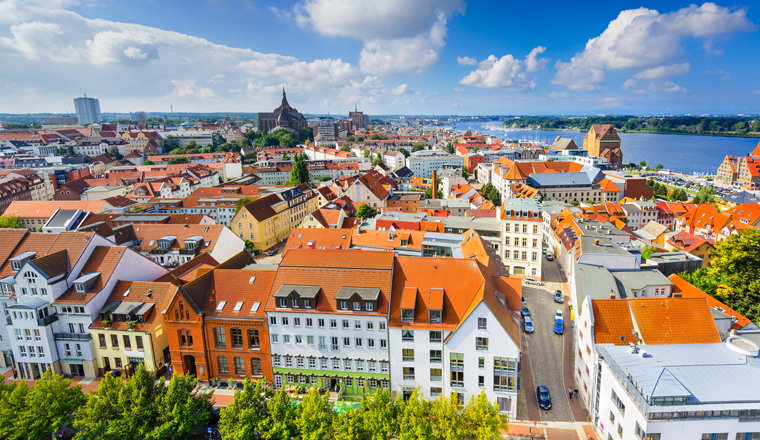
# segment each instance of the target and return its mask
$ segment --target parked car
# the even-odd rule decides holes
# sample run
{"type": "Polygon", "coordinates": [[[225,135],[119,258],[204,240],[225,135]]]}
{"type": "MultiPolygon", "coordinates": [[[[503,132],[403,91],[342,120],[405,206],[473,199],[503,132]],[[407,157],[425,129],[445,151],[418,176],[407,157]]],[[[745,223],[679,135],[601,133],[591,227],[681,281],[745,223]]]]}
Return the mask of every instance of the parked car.
{"type": "Polygon", "coordinates": [[[547,386],[537,386],[536,392],[537,398],[539,405],[542,409],[547,410],[551,409],[552,405],[550,395],[547,386]]]}
{"type": "Polygon", "coordinates": [[[563,303],[563,295],[561,291],[560,290],[556,290],[554,296],[554,301],[557,303],[563,303]]]}
{"type": "Polygon", "coordinates": [[[546,260],[549,261],[553,261],[553,258],[551,254],[546,254],[546,260]]]}
{"type": "Polygon", "coordinates": [[[278,253],[278,248],[274,248],[270,250],[267,253],[268,256],[272,256],[278,253]]]}
{"type": "Polygon", "coordinates": [[[526,307],[522,307],[521,313],[523,317],[527,317],[531,316],[529,309],[526,307]]]}
{"type": "Polygon", "coordinates": [[[540,286],[542,285],[540,281],[535,279],[531,277],[527,277],[523,279],[526,284],[536,285],[540,286]]]}
{"type": "Polygon", "coordinates": [[[525,318],[524,316],[524,329],[526,333],[532,333],[534,332],[534,328],[530,316],[526,316],[525,318]]]}
{"type": "Polygon", "coordinates": [[[558,317],[555,321],[554,330],[555,334],[563,335],[563,319],[558,317]]]}
{"type": "Polygon", "coordinates": [[[563,317],[563,312],[561,309],[557,309],[554,316],[555,320],[558,319],[562,319],[563,317]]]}

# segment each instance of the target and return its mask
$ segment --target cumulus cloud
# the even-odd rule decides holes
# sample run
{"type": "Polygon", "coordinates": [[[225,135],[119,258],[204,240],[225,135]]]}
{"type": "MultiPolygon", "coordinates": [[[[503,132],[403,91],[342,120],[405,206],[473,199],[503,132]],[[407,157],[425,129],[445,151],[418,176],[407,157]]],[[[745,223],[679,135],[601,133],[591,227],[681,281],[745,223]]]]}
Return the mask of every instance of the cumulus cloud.
{"type": "Polygon", "coordinates": [[[301,60],[293,57],[216,44],[203,38],[141,25],[86,18],[72,11],[38,6],[17,0],[1,0],[0,5],[0,63],[0,106],[4,111],[29,111],[29,96],[45,96],[48,111],[71,111],[71,99],[81,92],[99,98],[104,111],[128,111],[129,107],[140,108],[168,108],[170,103],[176,108],[193,105],[198,110],[213,106],[251,111],[251,100],[267,109],[280,100],[277,92],[283,85],[299,98],[293,101],[320,105],[325,96],[334,96],[347,88],[353,89],[351,103],[365,89],[376,100],[388,91],[382,87],[379,79],[373,80],[374,87],[353,87],[353,83],[364,84],[365,76],[357,67],[340,59],[301,60]],[[63,80],[67,86],[64,91],[60,86],[63,80]]]}
{"type": "Polygon", "coordinates": [[[547,59],[538,59],[537,55],[545,51],[545,47],[540,46],[535,48],[526,56],[525,60],[519,60],[509,53],[500,58],[492,55],[478,64],[478,68],[460,80],[459,84],[470,85],[483,88],[503,88],[512,91],[534,89],[536,84],[535,78],[527,73],[537,70],[546,63],[547,59]]]}
{"type": "Polygon", "coordinates": [[[477,60],[473,58],[466,56],[462,57],[457,57],[457,61],[459,65],[469,65],[467,66],[475,65],[477,64],[477,60]]]}
{"type": "Polygon", "coordinates": [[[682,41],[688,37],[705,39],[711,49],[714,36],[755,30],[755,26],[746,16],[747,11],[743,9],[733,10],[709,2],[699,6],[693,5],[673,12],[662,14],[655,10],[644,8],[623,11],[608,26],[602,34],[588,41],[584,50],[578,53],[568,62],[558,61],[554,67],[558,70],[551,83],[565,85],[572,90],[595,90],[604,80],[604,69],[619,70],[644,69],[652,79],[656,73],[653,69],[669,66],[685,66],[673,62],[685,59],[688,55],[682,41]]]}
{"type": "Polygon", "coordinates": [[[356,1],[352,0],[303,0],[294,7],[296,23],[301,27],[329,36],[343,36],[358,39],[365,43],[360,55],[359,66],[363,71],[378,75],[415,74],[426,70],[436,63],[440,53],[445,44],[448,20],[455,14],[465,14],[466,5],[463,0],[417,0],[410,2],[379,0],[356,1]]]}
{"type": "Polygon", "coordinates": [[[409,89],[407,84],[402,84],[397,87],[393,89],[392,88],[391,94],[396,95],[403,95],[409,93],[409,89]]]}
{"type": "Polygon", "coordinates": [[[690,69],[690,63],[684,63],[682,64],[677,64],[665,65],[652,68],[646,69],[634,75],[634,78],[646,80],[669,78],[676,76],[682,76],[688,74],[690,69]]]}

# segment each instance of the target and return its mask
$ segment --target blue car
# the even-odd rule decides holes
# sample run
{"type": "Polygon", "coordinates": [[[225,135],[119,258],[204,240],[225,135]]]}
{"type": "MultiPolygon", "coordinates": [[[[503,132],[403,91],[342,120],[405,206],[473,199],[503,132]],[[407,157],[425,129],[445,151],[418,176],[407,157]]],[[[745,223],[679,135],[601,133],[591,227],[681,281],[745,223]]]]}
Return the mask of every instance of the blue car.
{"type": "Polygon", "coordinates": [[[554,331],[557,334],[562,335],[563,333],[563,321],[561,318],[557,318],[555,322],[554,331]]]}
{"type": "Polygon", "coordinates": [[[541,408],[545,410],[551,409],[552,405],[551,400],[547,386],[537,386],[536,392],[537,396],[538,403],[541,408]]]}

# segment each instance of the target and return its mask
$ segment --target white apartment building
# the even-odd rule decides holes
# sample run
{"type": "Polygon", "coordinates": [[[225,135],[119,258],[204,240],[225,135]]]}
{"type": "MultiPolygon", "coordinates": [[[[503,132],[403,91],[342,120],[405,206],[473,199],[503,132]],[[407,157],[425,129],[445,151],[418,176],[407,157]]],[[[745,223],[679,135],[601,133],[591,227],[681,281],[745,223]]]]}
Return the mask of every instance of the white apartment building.
{"type": "Polygon", "coordinates": [[[309,384],[327,388],[349,398],[358,398],[365,394],[374,394],[380,388],[389,389],[390,361],[388,351],[388,306],[390,299],[394,254],[383,251],[290,249],[282,260],[266,307],[275,388],[297,384],[309,384]]]}
{"type": "Polygon", "coordinates": [[[593,397],[589,407],[592,423],[601,437],[625,440],[669,440],[674,439],[743,440],[760,438],[760,374],[757,343],[738,337],[729,337],[725,343],[657,345],[634,347],[605,344],[596,344],[595,349],[600,359],[594,375],[593,397]]]}
{"type": "Polygon", "coordinates": [[[497,401],[502,413],[513,419],[516,415],[516,381],[520,350],[520,329],[519,325],[520,283],[518,279],[509,279],[509,284],[500,276],[495,284],[488,281],[493,275],[482,272],[475,260],[408,257],[397,257],[395,271],[402,274],[394,281],[390,318],[390,331],[391,389],[396,397],[408,398],[417,386],[425,398],[432,399],[455,392],[462,404],[484,391],[489,401],[497,401]]]}
{"type": "Polygon", "coordinates": [[[167,136],[171,136],[177,139],[179,143],[179,147],[182,148],[186,147],[190,142],[194,141],[199,146],[205,146],[214,144],[214,139],[221,136],[217,131],[209,130],[189,130],[187,131],[183,131],[161,132],[159,133],[164,140],[167,136]]]}
{"type": "Polygon", "coordinates": [[[646,200],[642,201],[637,201],[623,204],[622,207],[626,214],[628,229],[635,230],[643,228],[649,221],[653,221],[657,222],[659,210],[655,203],[650,200],[646,200]]]}
{"type": "Polygon", "coordinates": [[[406,158],[406,166],[413,172],[415,176],[426,178],[431,176],[433,171],[436,171],[445,166],[456,167],[464,167],[464,158],[462,157],[435,150],[423,150],[413,153],[410,157],[406,158]]]}
{"type": "Polygon", "coordinates": [[[502,225],[501,255],[502,261],[510,274],[521,276],[529,276],[540,280],[542,275],[541,268],[542,263],[543,231],[543,220],[538,202],[534,199],[507,199],[502,201],[500,216],[502,225]]]}

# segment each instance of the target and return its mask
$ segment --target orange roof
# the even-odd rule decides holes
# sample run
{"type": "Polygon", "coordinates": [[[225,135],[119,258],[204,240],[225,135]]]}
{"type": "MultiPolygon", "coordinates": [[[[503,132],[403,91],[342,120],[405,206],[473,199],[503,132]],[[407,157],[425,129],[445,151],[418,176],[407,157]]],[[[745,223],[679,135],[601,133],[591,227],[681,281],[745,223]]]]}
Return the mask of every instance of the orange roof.
{"type": "Polygon", "coordinates": [[[54,301],[54,304],[86,304],[100,292],[106,285],[125,252],[130,252],[126,247],[116,246],[96,246],[77,276],[81,276],[96,272],[100,273],[97,279],[89,290],[84,293],[80,293],[76,292],[73,285],[70,287],[54,301]]]}
{"type": "Polygon", "coordinates": [[[630,343],[638,343],[630,330],[634,329],[627,300],[609,299],[594,299],[592,302],[594,321],[594,342],[600,344],[605,344],[626,345],[630,343]]]}
{"type": "Polygon", "coordinates": [[[750,156],[760,156],[760,141],[757,146],[755,148],[749,155],[750,156]]]}
{"type": "Polygon", "coordinates": [[[601,187],[603,192],[620,192],[621,190],[615,183],[606,178],[596,184],[601,187]]]}
{"type": "Polygon", "coordinates": [[[203,308],[207,316],[259,317],[266,318],[265,307],[277,272],[276,270],[216,269],[212,275],[212,279],[209,285],[205,304],[203,308]],[[222,310],[216,310],[222,301],[227,301],[222,310]],[[233,311],[241,301],[242,305],[238,311],[233,311]],[[254,303],[259,303],[259,307],[254,311],[254,303]]]}
{"type": "Polygon", "coordinates": [[[416,249],[421,249],[425,231],[420,231],[404,230],[390,231],[362,230],[360,234],[353,234],[351,241],[353,246],[361,246],[371,248],[389,249],[388,250],[401,248],[416,249]],[[402,240],[407,240],[407,245],[402,244],[402,240]]]}
{"type": "Polygon", "coordinates": [[[57,209],[81,209],[88,212],[99,213],[109,208],[108,204],[104,200],[92,201],[77,200],[65,201],[51,200],[53,201],[12,201],[3,214],[14,214],[21,218],[49,218],[55,213],[57,209]]]}
{"type": "Polygon", "coordinates": [[[680,276],[673,274],[667,278],[674,284],[674,291],[681,293],[683,298],[702,298],[706,299],[710,307],[715,309],[720,308],[724,314],[728,315],[733,319],[732,328],[738,330],[753,322],[713,297],[684,280],[680,276]]]}
{"type": "Polygon", "coordinates": [[[295,228],[291,230],[283,253],[286,254],[292,249],[308,248],[309,243],[313,241],[314,249],[335,249],[333,248],[348,249],[351,245],[351,237],[352,229],[304,228],[295,228]]]}
{"type": "MultiPolygon", "coordinates": [[[[416,301],[418,290],[416,287],[404,287],[401,295],[401,299],[399,305],[399,309],[415,309],[416,301]]],[[[442,310],[442,303],[441,307],[435,310],[442,310]]],[[[440,301],[442,302],[442,297],[440,301]]]]}
{"type": "MultiPolygon", "coordinates": [[[[11,265],[8,259],[19,255],[26,252],[36,252],[36,258],[38,258],[64,250],[68,251],[68,261],[69,265],[68,270],[72,270],[74,265],[78,260],[87,245],[94,235],[94,233],[86,232],[66,232],[58,234],[40,233],[29,232],[19,241],[15,241],[18,243],[3,262],[0,268],[0,278],[11,275],[11,265]]],[[[14,230],[0,230],[0,238],[8,237],[12,239],[17,236],[17,232],[7,233],[14,230]]]]}
{"type": "MultiPolygon", "coordinates": [[[[164,305],[164,302],[170,300],[179,288],[171,283],[164,282],[124,281],[120,280],[115,286],[107,302],[120,301],[146,303],[154,303],[153,307],[144,319],[145,323],[137,323],[134,329],[137,331],[145,331],[150,329],[158,317],[168,304],[164,305]]],[[[126,322],[113,322],[108,326],[113,330],[126,330],[128,327],[126,322]]],[[[99,318],[92,324],[92,328],[101,329],[105,327],[99,318]]]]}
{"type": "Polygon", "coordinates": [[[631,310],[644,343],[650,345],[673,344],[720,343],[721,339],[706,300],[702,298],[648,298],[644,299],[629,300],[631,310]]]}
{"type": "Polygon", "coordinates": [[[297,267],[308,268],[313,267],[338,269],[343,268],[355,270],[365,269],[384,270],[390,270],[393,265],[394,252],[381,251],[345,250],[297,249],[291,249],[283,258],[279,267],[297,267]]]}

